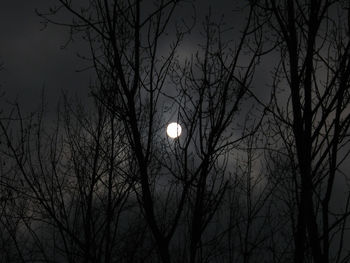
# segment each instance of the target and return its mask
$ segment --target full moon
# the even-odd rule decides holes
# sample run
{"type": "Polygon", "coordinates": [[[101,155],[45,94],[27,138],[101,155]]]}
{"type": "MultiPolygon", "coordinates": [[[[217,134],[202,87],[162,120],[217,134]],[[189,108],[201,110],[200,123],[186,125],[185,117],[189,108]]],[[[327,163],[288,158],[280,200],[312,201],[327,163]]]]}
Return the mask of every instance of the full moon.
{"type": "Polygon", "coordinates": [[[176,138],[180,136],[181,134],[182,129],[180,125],[178,123],[174,122],[170,123],[167,127],[167,131],[166,129],[167,135],[171,138],[176,138]]]}

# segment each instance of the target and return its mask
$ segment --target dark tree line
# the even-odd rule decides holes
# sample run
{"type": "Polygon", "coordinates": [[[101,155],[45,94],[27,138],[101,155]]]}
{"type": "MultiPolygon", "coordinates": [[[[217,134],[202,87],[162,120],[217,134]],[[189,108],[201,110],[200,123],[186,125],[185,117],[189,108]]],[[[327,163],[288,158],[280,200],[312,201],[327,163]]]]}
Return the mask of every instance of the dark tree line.
{"type": "Polygon", "coordinates": [[[38,12],[44,22],[68,27],[72,39],[81,38],[89,45],[89,53],[83,57],[95,78],[89,89],[92,106],[84,107],[83,103],[64,95],[54,123],[45,117],[45,107],[32,114],[24,114],[16,103],[12,111],[1,116],[0,215],[0,252],[2,262],[219,262],[347,262],[350,258],[348,224],[350,195],[348,185],[348,138],[350,121],[349,94],[350,59],[349,54],[350,7],[347,1],[310,0],[254,1],[238,3],[241,22],[236,29],[209,14],[200,22],[201,42],[193,54],[185,55],[182,44],[199,27],[178,17],[178,11],[191,8],[192,1],[161,0],[157,1],[124,1],[90,0],[85,2],[58,0],[48,12],[38,12]],[[184,133],[176,140],[166,137],[164,128],[172,120],[181,124],[184,133]],[[268,82],[264,87],[256,76],[262,66],[269,70],[268,82]],[[72,21],[59,19],[73,16],[72,21]]]}

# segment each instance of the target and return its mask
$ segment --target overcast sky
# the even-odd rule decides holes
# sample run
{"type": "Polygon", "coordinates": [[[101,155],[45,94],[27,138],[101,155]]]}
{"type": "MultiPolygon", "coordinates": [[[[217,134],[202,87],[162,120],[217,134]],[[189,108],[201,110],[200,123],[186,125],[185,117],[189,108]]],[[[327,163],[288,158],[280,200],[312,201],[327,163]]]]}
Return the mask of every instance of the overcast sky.
{"type": "MultiPolygon", "coordinates": [[[[84,64],[77,56],[78,51],[83,53],[86,47],[78,38],[65,49],[60,48],[67,42],[69,35],[68,29],[52,25],[44,29],[40,19],[35,13],[35,9],[42,10],[47,10],[49,6],[54,4],[56,0],[2,0],[0,4],[0,60],[3,64],[4,69],[0,73],[1,92],[5,92],[5,97],[10,100],[17,98],[22,108],[26,110],[35,110],[40,103],[41,90],[45,87],[46,102],[51,106],[56,104],[63,90],[68,91],[72,95],[76,94],[82,98],[87,97],[90,81],[94,75],[92,71],[88,71],[77,73],[76,71],[83,68],[84,64]]],[[[226,0],[197,0],[197,14],[201,19],[207,11],[210,2],[212,6],[212,13],[218,16],[224,13],[226,22],[239,25],[239,15],[233,13],[232,1],[226,0]]],[[[260,69],[255,76],[255,81],[262,84],[255,89],[256,93],[268,95],[263,84],[268,81],[269,77],[265,70],[260,69]]],[[[183,50],[195,51],[197,45],[196,41],[192,42],[186,42],[182,45],[183,50]]],[[[190,9],[183,9],[180,13],[185,17],[191,14],[190,9]]],[[[335,191],[335,200],[341,200],[342,191],[335,191]]],[[[336,188],[342,189],[337,185],[336,188]]],[[[0,109],[4,108],[3,104],[0,109]]]]}
{"type": "MultiPolygon", "coordinates": [[[[23,108],[27,110],[35,110],[39,104],[41,91],[45,86],[46,101],[51,105],[55,104],[63,89],[73,94],[77,94],[82,97],[87,95],[89,83],[93,76],[93,72],[76,73],[76,71],[84,67],[84,63],[77,57],[77,52],[84,52],[85,45],[78,38],[65,49],[60,48],[65,44],[69,37],[67,28],[50,25],[43,31],[42,19],[35,14],[35,8],[42,11],[46,10],[55,3],[55,0],[36,0],[32,1],[14,0],[9,1],[0,1],[0,32],[1,36],[0,47],[0,60],[3,64],[4,68],[0,73],[0,79],[1,91],[4,91],[7,99],[13,100],[17,98],[23,108]]],[[[224,14],[226,19],[233,23],[237,20],[236,16],[232,16],[232,11],[233,7],[231,1],[223,0],[216,0],[214,6],[211,6],[213,14],[217,16],[224,14]]],[[[197,15],[202,18],[207,11],[211,1],[205,1],[201,0],[196,2],[197,6],[197,15]]],[[[196,44],[193,45],[188,42],[184,44],[184,50],[191,50],[196,49],[196,44]]],[[[179,13],[185,17],[192,13],[190,8],[185,8],[179,13]]]]}

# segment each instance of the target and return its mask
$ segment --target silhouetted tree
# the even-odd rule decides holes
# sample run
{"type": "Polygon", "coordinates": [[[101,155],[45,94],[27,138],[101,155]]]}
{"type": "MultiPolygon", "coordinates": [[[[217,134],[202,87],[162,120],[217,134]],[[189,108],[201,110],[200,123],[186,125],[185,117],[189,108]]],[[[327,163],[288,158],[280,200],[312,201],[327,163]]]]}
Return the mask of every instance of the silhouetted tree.
{"type": "MultiPolygon", "coordinates": [[[[170,246],[182,220],[188,217],[188,254],[181,261],[202,262],[202,236],[221,204],[229,181],[229,171],[224,160],[240,141],[240,136],[233,136],[233,126],[243,99],[247,94],[257,60],[260,41],[248,57],[242,53],[249,51],[244,46],[247,41],[253,12],[253,6],[248,12],[246,24],[234,48],[230,49],[227,41],[222,39],[223,28],[211,22],[208,18],[205,24],[205,43],[189,61],[178,56],[178,47],[186,32],[178,25],[172,24],[174,11],[179,5],[181,1],[157,1],[152,4],[141,1],[90,1],[88,6],[80,8],[70,1],[57,1],[60,5],[53,12],[64,9],[74,16],[74,23],[60,22],[51,20],[51,16],[43,15],[50,22],[69,25],[73,33],[82,33],[91,48],[91,61],[97,76],[97,83],[91,94],[108,110],[125,132],[132,160],[136,163],[134,173],[128,175],[136,183],[135,192],[148,227],[151,232],[162,262],[171,262],[170,246]],[[185,135],[173,141],[166,140],[160,132],[166,123],[164,116],[173,115],[183,126],[185,135]],[[174,105],[170,110],[165,112],[162,108],[163,104],[174,105]],[[171,37],[166,37],[169,30],[176,31],[171,37]],[[161,49],[169,38],[171,44],[161,49]],[[167,208],[171,203],[171,209],[167,208]]],[[[246,137],[252,134],[242,134],[246,137]]]]}
{"type": "Polygon", "coordinates": [[[87,91],[91,96],[87,106],[64,95],[62,105],[57,109],[57,121],[45,119],[45,107],[32,114],[24,115],[17,103],[8,115],[2,114],[0,121],[0,211],[1,247],[8,262],[163,262],[300,262],[347,262],[349,255],[344,245],[349,207],[350,195],[346,194],[344,207],[340,209],[333,204],[335,185],[341,183],[341,172],[348,154],[350,59],[349,18],[347,2],[323,0],[250,1],[240,7],[241,23],[237,31],[208,14],[202,24],[200,43],[192,54],[181,45],[186,38],[191,36],[197,27],[177,17],[177,13],[190,6],[191,1],[164,0],[152,1],[114,1],[100,0],[78,1],[56,0],[57,6],[51,8],[48,13],[39,13],[44,22],[67,26],[70,31],[70,39],[81,38],[89,47],[88,54],[80,54],[95,77],[87,91]],[[259,64],[271,70],[271,101],[265,104],[260,91],[253,88],[259,80],[254,76],[259,64]],[[166,138],[165,127],[172,120],[182,125],[182,135],[176,139],[166,138]],[[270,58],[277,63],[271,66],[270,58]]]}
{"type": "Polygon", "coordinates": [[[256,24],[264,33],[266,41],[278,51],[274,56],[279,56],[272,82],[272,103],[268,108],[272,115],[275,123],[278,127],[274,129],[284,147],[284,153],[287,153],[289,166],[292,171],[295,208],[294,224],[294,262],[305,262],[308,257],[310,250],[313,262],[342,262],[347,261],[348,256],[343,248],[343,241],[346,222],[349,213],[347,201],[345,203],[344,210],[338,214],[332,211],[330,205],[336,182],[340,182],[342,165],[348,156],[349,106],[349,83],[350,71],[349,48],[350,47],[348,2],[322,0],[300,1],[291,0],[283,1],[251,1],[260,7],[256,17],[256,24]],[[339,244],[332,247],[331,242],[339,244]],[[330,253],[331,248],[334,252],[330,253]]]}

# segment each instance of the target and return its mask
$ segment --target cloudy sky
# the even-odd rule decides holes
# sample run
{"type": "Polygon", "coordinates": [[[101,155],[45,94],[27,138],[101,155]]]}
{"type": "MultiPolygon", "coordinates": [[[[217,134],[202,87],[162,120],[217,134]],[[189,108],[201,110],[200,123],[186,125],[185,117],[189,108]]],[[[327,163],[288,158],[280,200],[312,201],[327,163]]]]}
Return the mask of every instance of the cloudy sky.
{"type": "MultiPolygon", "coordinates": [[[[4,69],[0,73],[0,79],[1,91],[6,93],[5,98],[11,100],[17,99],[22,107],[28,110],[35,110],[40,101],[41,93],[44,87],[46,100],[50,106],[55,104],[62,91],[69,91],[72,95],[87,96],[89,83],[93,77],[93,72],[89,71],[79,73],[75,72],[85,67],[85,63],[77,57],[77,53],[84,53],[86,47],[83,42],[77,39],[66,48],[62,48],[69,38],[68,29],[53,25],[44,28],[41,18],[36,15],[35,10],[44,11],[55,4],[55,0],[38,0],[32,1],[12,0],[0,2],[0,32],[1,36],[0,47],[0,60],[3,64],[4,69]]],[[[222,15],[232,24],[237,23],[238,15],[232,16],[233,7],[228,0],[217,0],[211,8],[211,13],[218,17],[222,15]]],[[[209,7],[211,1],[196,1],[197,16],[202,19],[209,7]]],[[[192,51],[196,49],[196,43],[184,42],[183,50],[192,51]]],[[[179,12],[185,18],[192,14],[192,9],[187,6],[179,12]]]]}
{"type": "Polygon", "coordinates": [[[3,64],[4,69],[0,73],[0,77],[1,91],[6,93],[6,98],[12,100],[16,98],[25,109],[34,110],[40,102],[41,94],[44,87],[45,95],[49,103],[55,102],[63,90],[69,91],[73,94],[76,93],[81,94],[86,93],[89,82],[91,78],[91,72],[76,73],[76,71],[82,68],[83,64],[81,60],[77,58],[77,50],[81,50],[85,46],[77,40],[64,50],[62,46],[67,42],[69,35],[66,28],[51,25],[45,29],[40,18],[35,14],[35,9],[41,10],[45,10],[55,1],[39,0],[31,1],[13,0],[11,1],[1,1],[0,6],[0,30],[1,34],[0,51],[0,60],[3,64]]]}
{"type": "MultiPolygon", "coordinates": [[[[77,57],[78,52],[83,54],[86,49],[85,43],[78,39],[69,44],[67,48],[61,49],[69,38],[69,32],[67,28],[51,25],[45,28],[42,24],[42,19],[36,15],[35,10],[44,11],[54,4],[55,0],[9,0],[0,2],[0,61],[3,65],[3,69],[0,73],[0,91],[5,94],[3,98],[10,100],[18,100],[22,109],[29,111],[35,110],[40,104],[41,93],[44,88],[47,103],[52,113],[62,91],[67,91],[72,95],[76,95],[82,98],[86,98],[89,88],[89,83],[94,77],[93,71],[76,72],[86,66],[82,60],[77,57]]],[[[212,13],[218,17],[223,14],[228,24],[241,26],[239,14],[231,12],[234,8],[229,0],[197,0],[197,15],[201,20],[212,2],[212,13]]],[[[259,95],[263,94],[268,95],[265,89],[264,83],[269,77],[266,70],[259,69],[255,76],[256,83],[263,83],[256,87],[255,92],[259,95]]],[[[197,47],[196,39],[184,41],[182,48],[183,52],[195,51],[197,47]]],[[[191,8],[184,8],[178,12],[185,18],[191,15],[191,8]]],[[[341,199],[342,191],[335,191],[335,200],[340,200],[339,204],[342,205],[341,199]]],[[[7,106],[1,105],[0,110],[7,106]]],[[[336,189],[343,189],[337,185],[336,189]]],[[[198,36],[194,34],[194,39],[198,36]]]]}

